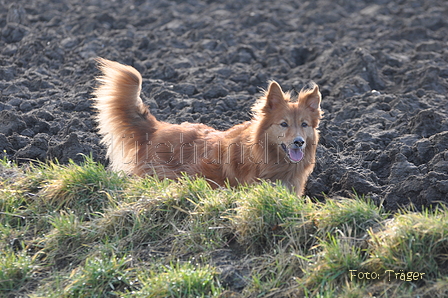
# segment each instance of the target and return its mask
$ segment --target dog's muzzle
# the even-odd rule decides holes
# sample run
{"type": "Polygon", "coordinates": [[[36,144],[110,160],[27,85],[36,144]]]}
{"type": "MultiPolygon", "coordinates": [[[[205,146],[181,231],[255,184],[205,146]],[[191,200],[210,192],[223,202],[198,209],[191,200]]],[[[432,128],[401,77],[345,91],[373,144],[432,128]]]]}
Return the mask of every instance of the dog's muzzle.
{"type": "Polygon", "coordinates": [[[303,158],[304,155],[305,141],[302,137],[296,137],[291,144],[290,143],[288,147],[285,143],[281,143],[282,150],[283,149],[290,160],[290,161],[295,163],[300,162],[303,158]]]}

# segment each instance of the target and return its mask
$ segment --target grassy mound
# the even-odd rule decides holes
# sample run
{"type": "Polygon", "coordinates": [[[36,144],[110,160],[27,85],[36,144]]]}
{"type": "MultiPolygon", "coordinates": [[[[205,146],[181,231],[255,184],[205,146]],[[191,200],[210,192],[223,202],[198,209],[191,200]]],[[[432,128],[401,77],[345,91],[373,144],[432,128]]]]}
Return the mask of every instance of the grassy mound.
{"type": "Polygon", "coordinates": [[[38,297],[373,297],[444,297],[448,295],[448,212],[443,206],[419,213],[406,210],[396,214],[389,214],[365,198],[354,195],[351,199],[329,199],[325,202],[315,202],[309,198],[299,198],[283,187],[264,182],[257,185],[212,190],[204,179],[184,177],[178,181],[162,180],[153,177],[135,178],[108,171],[87,157],[83,164],[60,165],[56,163],[40,164],[20,168],[4,159],[0,165],[0,291],[3,297],[25,296],[38,297]]]}

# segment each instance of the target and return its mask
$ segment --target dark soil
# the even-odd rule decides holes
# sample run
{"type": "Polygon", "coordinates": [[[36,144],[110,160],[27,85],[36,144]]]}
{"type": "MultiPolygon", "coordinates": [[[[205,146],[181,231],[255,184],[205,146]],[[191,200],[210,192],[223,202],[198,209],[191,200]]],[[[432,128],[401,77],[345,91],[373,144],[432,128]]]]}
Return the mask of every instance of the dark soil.
{"type": "Polygon", "coordinates": [[[89,99],[98,73],[94,59],[99,56],[134,66],[144,75],[143,97],[158,118],[174,123],[188,121],[205,123],[221,130],[248,119],[250,107],[271,78],[278,81],[285,90],[299,90],[312,80],[321,87],[325,116],[320,127],[321,135],[317,166],[308,183],[306,194],[315,197],[349,196],[355,192],[369,196],[390,210],[413,203],[420,208],[439,201],[448,201],[448,4],[445,0],[407,1],[366,0],[268,1],[251,0],[219,1],[120,0],[110,1],[52,0],[14,1],[0,0],[0,152],[21,162],[56,158],[63,163],[71,159],[79,162],[84,158],[78,153],[92,154],[95,159],[106,164],[104,147],[100,146],[89,99]]]}

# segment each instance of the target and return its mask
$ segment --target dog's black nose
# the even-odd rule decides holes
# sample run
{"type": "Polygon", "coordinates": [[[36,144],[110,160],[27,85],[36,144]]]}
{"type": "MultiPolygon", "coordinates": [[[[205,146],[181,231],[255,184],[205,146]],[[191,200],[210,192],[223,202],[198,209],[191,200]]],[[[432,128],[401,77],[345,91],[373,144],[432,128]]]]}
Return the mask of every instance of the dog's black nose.
{"type": "Polygon", "coordinates": [[[302,147],[305,143],[305,141],[302,137],[298,137],[294,139],[293,144],[298,147],[302,147]]]}

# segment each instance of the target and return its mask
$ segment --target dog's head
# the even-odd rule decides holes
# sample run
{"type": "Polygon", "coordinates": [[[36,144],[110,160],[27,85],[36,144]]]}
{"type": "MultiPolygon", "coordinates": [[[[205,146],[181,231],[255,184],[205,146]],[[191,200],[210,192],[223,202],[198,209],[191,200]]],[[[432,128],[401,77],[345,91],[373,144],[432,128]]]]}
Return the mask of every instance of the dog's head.
{"type": "Polygon", "coordinates": [[[266,134],[270,144],[277,144],[281,147],[289,161],[295,163],[299,162],[303,159],[306,152],[312,149],[315,151],[318,140],[318,134],[317,129],[322,113],[320,108],[321,96],[318,86],[315,83],[310,89],[302,90],[295,101],[292,102],[290,93],[284,93],[278,83],[271,82],[265,94],[254,108],[255,117],[260,123],[259,134],[266,134]]]}

